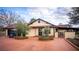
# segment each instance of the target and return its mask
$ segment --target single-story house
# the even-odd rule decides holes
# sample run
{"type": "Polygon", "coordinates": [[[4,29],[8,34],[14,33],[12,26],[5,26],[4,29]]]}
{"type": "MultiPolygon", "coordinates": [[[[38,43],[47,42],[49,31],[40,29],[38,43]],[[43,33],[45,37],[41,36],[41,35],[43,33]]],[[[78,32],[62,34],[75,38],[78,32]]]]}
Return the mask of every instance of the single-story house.
{"type": "Polygon", "coordinates": [[[4,36],[11,36],[11,35],[15,36],[16,34],[16,24],[12,24],[10,25],[6,27],[7,26],[3,27],[0,27],[1,29],[0,33],[1,33],[0,37],[1,36],[3,35],[4,36]]]}
{"type": "Polygon", "coordinates": [[[41,19],[38,19],[34,21],[28,24],[28,25],[31,29],[29,31],[28,36],[38,36],[42,35],[42,32],[45,27],[49,27],[50,29],[49,37],[50,36],[54,36],[55,35],[54,31],[55,33],[54,29],[55,31],[55,25],[52,24],[48,22],[41,19]]]}
{"type": "Polygon", "coordinates": [[[68,38],[75,38],[76,36],[76,32],[78,32],[79,30],[79,28],[67,27],[56,27],[55,37],[59,37],[68,38]]]}
{"type": "MultiPolygon", "coordinates": [[[[79,32],[79,28],[74,28],[70,26],[63,26],[65,25],[59,26],[60,25],[57,26],[46,21],[41,19],[36,19],[38,20],[34,20],[33,22],[28,23],[28,25],[30,28],[28,34],[25,36],[31,36],[29,37],[34,36],[38,36],[42,35],[42,31],[45,27],[49,27],[50,29],[49,36],[52,36],[58,38],[58,37],[69,38],[74,38],[75,36],[75,34],[78,30],[79,32]]],[[[16,25],[11,25],[5,28],[6,33],[6,37],[7,36],[11,34],[13,33],[10,33],[16,29],[16,25]]]]}

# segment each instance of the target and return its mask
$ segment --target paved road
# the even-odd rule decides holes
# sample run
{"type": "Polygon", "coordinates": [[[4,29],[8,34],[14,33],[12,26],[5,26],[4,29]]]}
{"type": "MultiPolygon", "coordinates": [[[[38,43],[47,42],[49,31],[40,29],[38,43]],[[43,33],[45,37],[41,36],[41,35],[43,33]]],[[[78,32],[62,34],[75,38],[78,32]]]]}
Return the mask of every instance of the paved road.
{"type": "Polygon", "coordinates": [[[6,38],[2,37],[4,38],[0,37],[0,50],[5,51],[78,51],[76,49],[63,39],[61,38],[54,38],[54,40],[46,41],[39,41],[38,38],[31,38],[23,40],[17,40],[9,38],[6,38]]]}

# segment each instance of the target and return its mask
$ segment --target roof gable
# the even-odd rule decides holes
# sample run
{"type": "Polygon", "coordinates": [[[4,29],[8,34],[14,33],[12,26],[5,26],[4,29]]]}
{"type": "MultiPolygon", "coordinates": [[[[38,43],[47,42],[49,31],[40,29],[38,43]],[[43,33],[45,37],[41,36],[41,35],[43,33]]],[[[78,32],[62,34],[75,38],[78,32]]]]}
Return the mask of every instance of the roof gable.
{"type": "Polygon", "coordinates": [[[40,26],[38,27],[42,26],[40,27],[45,26],[52,26],[52,27],[56,26],[48,22],[41,19],[38,19],[36,20],[31,23],[29,23],[29,26],[36,27],[40,26]]]}

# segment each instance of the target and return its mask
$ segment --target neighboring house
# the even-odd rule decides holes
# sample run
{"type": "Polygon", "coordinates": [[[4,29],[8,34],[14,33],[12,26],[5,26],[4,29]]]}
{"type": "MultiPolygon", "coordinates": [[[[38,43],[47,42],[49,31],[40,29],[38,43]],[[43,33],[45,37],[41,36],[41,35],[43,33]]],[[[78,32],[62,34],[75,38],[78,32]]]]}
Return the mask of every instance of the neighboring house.
{"type": "MultiPolygon", "coordinates": [[[[75,34],[78,30],[79,32],[79,28],[74,28],[69,25],[59,25],[57,26],[50,23],[46,21],[41,19],[36,19],[38,20],[34,20],[34,21],[29,23],[28,25],[30,28],[28,34],[25,36],[31,36],[29,37],[34,36],[41,36],[42,34],[42,32],[45,27],[49,27],[50,28],[49,32],[50,30],[49,35],[49,36],[53,36],[57,38],[59,37],[68,38],[74,38],[75,36],[75,34]]],[[[13,32],[16,28],[16,25],[11,25],[5,28],[6,30],[6,36],[10,35],[11,33],[12,35],[12,30],[13,32]]]]}
{"type": "Polygon", "coordinates": [[[4,27],[3,28],[4,32],[5,30],[5,36],[15,36],[16,35],[15,31],[16,33],[16,24],[11,24],[11,25],[4,27]]]}
{"type": "Polygon", "coordinates": [[[0,28],[0,36],[5,36],[6,34],[6,33],[3,27],[1,25],[0,28]]]}
{"type": "Polygon", "coordinates": [[[78,33],[79,29],[79,28],[67,27],[69,26],[65,27],[61,26],[57,26],[56,28],[55,37],[59,37],[68,38],[75,38],[76,34],[77,31],[78,33]]]}

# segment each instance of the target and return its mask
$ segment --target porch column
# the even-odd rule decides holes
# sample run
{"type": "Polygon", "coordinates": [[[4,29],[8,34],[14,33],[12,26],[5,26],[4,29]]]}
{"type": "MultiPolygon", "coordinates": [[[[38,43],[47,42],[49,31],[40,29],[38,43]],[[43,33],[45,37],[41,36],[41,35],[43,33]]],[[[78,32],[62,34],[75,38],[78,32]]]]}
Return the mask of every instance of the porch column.
{"type": "Polygon", "coordinates": [[[35,33],[36,36],[38,36],[38,28],[36,28],[35,33]]]}
{"type": "Polygon", "coordinates": [[[53,28],[53,36],[55,37],[56,30],[57,29],[53,28]]]}
{"type": "Polygon", "coordinates": [[[55,38],[58,38],[58,32],[55,32],[55,38]]]}

